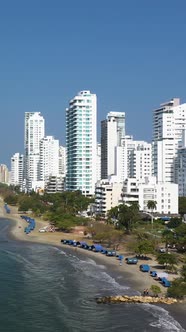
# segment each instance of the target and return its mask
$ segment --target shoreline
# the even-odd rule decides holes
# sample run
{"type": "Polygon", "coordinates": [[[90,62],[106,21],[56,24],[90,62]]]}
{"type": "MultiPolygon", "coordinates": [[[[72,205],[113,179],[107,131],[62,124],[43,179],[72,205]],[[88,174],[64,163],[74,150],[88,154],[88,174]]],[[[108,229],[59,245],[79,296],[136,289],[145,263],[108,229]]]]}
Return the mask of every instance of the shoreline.
{"type": "MultiPolygon", "coordinates": [[[[82,236],[73,233],[51,232],[39,233],[39,229],[49,224],[47,222],[36,219],[36,226],[35,230],[28,235],[24,233],[24,227],[28,224],[20,216],[16,211],[16,208],[12,207],[11,212],[13,209],[13,213],[7,214],[0,208],[0,218],[5,218],[13,221],[11,228],[10,227],[9,237],[14,240],[43,244],[56,246],[59,248],[66,248],[69,250],[80,253],[87,256],[100,262],[100,264],[104,264],[108,266],[110,270],[112,270],[116,273],[125,278],[129,287],[138,293],[142,295],[144,289],[150,289],[151,285],[158,285],[161,289],[161,295],[165,295],[167,289],[149,275],[149,273],[141,272],[139,269],[139,264],[147,264],[151,266],[151,270],[156,269],[157,262],[153,259],[147,262],[141,260],[135,265],[130,265],[126,263],[124,258],[121,266],[119,260],[115,257],[109,257],[102,254],[71,246],[60,243],[62,238],[82,240],[82,236]]],[[[119,252],[125,256],[130,256],[130,253],[123,252],[119,252]]],[[[171,279],[173,279],[174,275],[171,275],[171,279]]]]}
{"type": "MultiPolygon", "coordinates": [[[[49,224],[47,222],[36,219],[36,228],[28,236],[24,232],[24,228],[27,224],[20,216],[15,209],[11,209],[11,215],[7,214],[2,209],[0,203],[0,219],[6,219],[11,221],[11,225],[8,234],[9,238],[16,241],[55,246],[59,249],[67,249],[67,252],[74,252],[75,255],[85,256],[96,261],[96,263],[105,266],[108,274],[112,277],[121,285],[126,287],[126,290],[121,293],[117,295],[127,295],[129,291],[133,295],[141,295],[145,287],[149,289],[152,284],[161,286],[162,292],[160,295],[165,295],[166,289],[156,281],[147,273],[140,272],[138,265],[129,265],[123,262],[122,266],[119,265],[119,261],[114,257],[108,257],[102,254],[89,251],[80,248],[72,247],[68,245],[65,245],[60,242],[62,238],[71,238],[82,239],[82,236],[76,236],[73,234],[65,234],[60,232],[48,233],[39,233],[39,228],[49,224]]],[[[169,305],[163,304],[155,304],[166,310],[181,324],[182,328],[186,328],[185,312],[186,308],[186,302],[182,303],[177,303],[169,305]]],[[[150,261],[149,264],[153,270],[153,264],[158,264],[154,261],[150,261]]]]}

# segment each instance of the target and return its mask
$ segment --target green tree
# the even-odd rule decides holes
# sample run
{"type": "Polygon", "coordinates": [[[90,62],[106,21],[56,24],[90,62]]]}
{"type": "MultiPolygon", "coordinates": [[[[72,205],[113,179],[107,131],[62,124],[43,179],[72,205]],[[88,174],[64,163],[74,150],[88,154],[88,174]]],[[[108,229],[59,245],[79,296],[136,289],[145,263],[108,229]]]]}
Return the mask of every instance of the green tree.
{"type": "Polygon", "coordinates": [[[176,265],[177,261],[177,259],[175,255],[173,254],[165,253],[161,253],[157,255],[157,259],[158,263],[165,266],[169,265],[172,266],[176,265]]]}
{"type": "Polygon", "coordinates": [[[156,209],[157,203],[157,202],[153,200],[149,200],[147,203],[147,207],[149,211],[150,210],[152,212],[156,209]]]}
{"type": "Polygon", "coordinates": [[[170,218],[172,219],[168,222],[167,227],[170,229],[175,228],[181,225],[182,223],[182,219],[180,218],[170,218]]]}
{"type": "Polygon", "coordinates": [[[123,205],[119,205],[118,222],[118,226],[120,229],[125,228],[128,233],[130,233],[132,230],[136,221],[138,220],[139,216],[139,208],[137,204],[133,204],[129,206],[122,204],[123,205]]]}
{"type": "Polygon", "coordinates": [[[167,229],[163,231],[162,236],[162,240],[165,244],[165,245],[167,249],[168,244],[174,244],[175,240],[174,237],[174,233],[168,229],[167,229]]]}
{"type": "Polygon", "coordinates": [[[186,296],[186,281],[185,281],[181,279],[176,279],[172,281],[172,283],[171,287],[168,288],[167,293],[168,296],[178,298],[184,298],[182,297],[186,296]]]}
{"type": "Polygon", "coordinates": [[[8,204],[12,205],[16,205],[18,201],[18,196],[14,194],[10,194],[6,196],[5,195],[4,201],[8,204]]]}
{"type": "Polygon", "coordinates": [[[186,283],[186,264],[182,266],[181,272],[181,276],[186,283]]]}
{"type": "Polygon", "coordinates": [[[178,200],[179,206],[179,214],[183,216],[185,213],[186,215],[186,197],[179,197],[179,202],[178,200]]]}
{"type": "Polygon", "coordinates": [[[142,240],[138,242],[135,249],[136,253],[141,254],[139,255],[143,254],[145,255],[154,253],[155,249],[155,245],[152,241],[148,240],[142,240]]]}
{"type": "Polygon", "coordinates": [[[114,224],[115,225],[118,218],[119,211],[119,207],[117,206],[116,206],[112,208],[108,211],[107,216],[107,222],[111,224],[114,224]]]}

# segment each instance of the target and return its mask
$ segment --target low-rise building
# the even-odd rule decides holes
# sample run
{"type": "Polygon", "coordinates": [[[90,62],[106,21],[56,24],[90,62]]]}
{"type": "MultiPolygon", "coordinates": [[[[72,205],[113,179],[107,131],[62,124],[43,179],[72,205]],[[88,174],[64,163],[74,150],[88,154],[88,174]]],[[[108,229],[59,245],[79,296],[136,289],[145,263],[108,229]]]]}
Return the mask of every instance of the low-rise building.
{"type": "Polygon", "coordinates": [[[148,201],[156,201],[156,209],[153,211],[163,214],[178,214],[178,185],[174,183],[156,183],[156,177],[147,177],[144,182],[140,182],[135,179],[126,179],[123,186],[122,198],[122,202],[129,204],[133,202],[137,202],[141,211],[148,211],[148,206],[147,208],[148,201]]]}
{"type": "Polygon", "coordinates": [[[97,215],[101,215],[105,217],[108,211],[112,208],[118,205],[121,199],[122,188],[123,184],[122,183],[112,182],[112,180],[111,180],[104,179],[97,182],[95,192],[95,197],[96,213],[97,215]]]}

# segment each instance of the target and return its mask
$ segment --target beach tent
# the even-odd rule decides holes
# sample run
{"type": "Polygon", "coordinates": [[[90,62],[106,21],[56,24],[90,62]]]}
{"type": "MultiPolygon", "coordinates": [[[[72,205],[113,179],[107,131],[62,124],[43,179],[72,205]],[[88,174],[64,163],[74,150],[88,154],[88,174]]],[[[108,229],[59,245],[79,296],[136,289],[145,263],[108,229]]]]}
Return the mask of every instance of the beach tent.
{"type": "Polygon", "coordinates": [[[150,271],[150,275],[153,277],[157,277],[157,272],[155,271],[150,271]]]}
{"type": "Polygon", "coordinates": [[[163,282],[163,285],[166,287],[170,287],[171,285],[170,281],[165,278],[163,282]]]}
{"type": "Polygon", "coordinates": [[[106,254],[108,256],[116,256],[116,251],[110,250],[108,250],[106,254]]]}
{"type": "Polygon", "coordinates": [[[126,258],[127,265],[128,264],[137,264],[138,260],[137,258],[126,258]]]}
{"type": "Polygon", "coordinates": [[[96,252],[100,252],[104,249],[103,248],[102,246],[98,244],[95,244],[91,247],[93,247],[92,250],[96,252]]]}
{"type": "Polygon", "coordinates": [[[149,272],[150,270],[150,266],[145,264],[141,264],[143,265],[140,265],[140,270],[143,272],[149,272]]]}
{"type": "Polygon", "coordinates": [[[107,254],[108,250],[104,248],[101,250],[102,255],[103,254],[107,254]]]}
{"type": "Polygon", "coordinates": [[[74,243],[74,241],[73,240],[69,240],[68,243],[68,245],[73,245],[74,243]]]}
{"type": "Polygon", "coordinates": [[[85,242],[80,242],[80,247],[83,248],[88,245],[87,244],[86,242],[85,242]]]}
{"type": "Polygon", "coordinates": [[[65,244],[66,244],[67,240],[65,239],[61,239],[61,242],[65,244]]]}

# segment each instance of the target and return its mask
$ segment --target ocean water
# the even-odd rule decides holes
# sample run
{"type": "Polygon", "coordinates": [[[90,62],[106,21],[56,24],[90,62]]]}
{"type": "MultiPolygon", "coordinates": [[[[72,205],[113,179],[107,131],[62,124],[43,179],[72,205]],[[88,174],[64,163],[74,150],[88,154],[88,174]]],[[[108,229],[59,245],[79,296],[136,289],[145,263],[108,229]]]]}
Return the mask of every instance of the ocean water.
{"type": "Polygon", "coordinates": [[[81,250],[75,252],[68,248],[63,248],[57,247],[10,240],[7,235],[11,225],[9,220],[0,219],[0,331],[5,332],[76,332],[126,331],[170,331],[185,331],[184,322],[178,321],[168,311],[168,307],[163,307],[146,304],[115,304],[111,305],[97,304],[95,298],[102,295],[119,294],[133,294],[136,292],[128,286],[127,280],[124,280],[122,276],[113,273],[108,267],[101,264],[95,260],[83,254],[81,250]]]}

